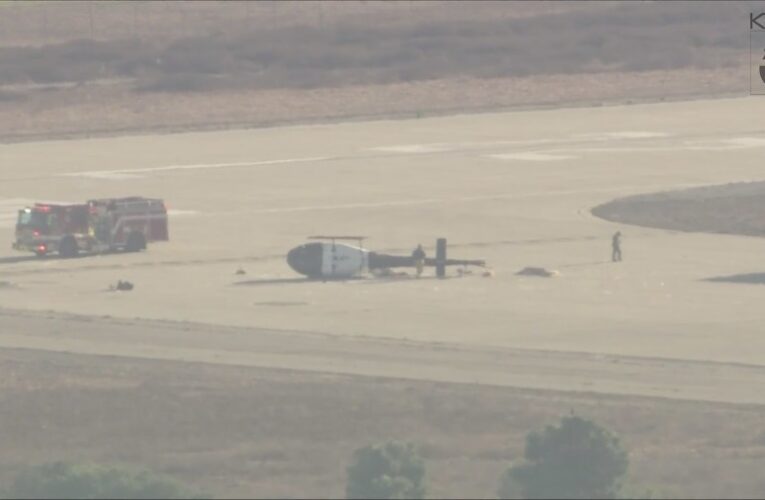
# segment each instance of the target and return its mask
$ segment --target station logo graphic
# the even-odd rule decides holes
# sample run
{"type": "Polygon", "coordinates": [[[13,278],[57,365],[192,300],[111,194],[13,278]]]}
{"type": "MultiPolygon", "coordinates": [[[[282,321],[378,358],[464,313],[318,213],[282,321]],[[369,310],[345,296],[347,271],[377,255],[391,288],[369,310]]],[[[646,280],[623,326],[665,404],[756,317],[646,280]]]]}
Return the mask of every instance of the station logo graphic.
{"type": "Polygon", "coordinates": [[[750,95],[765,95],[765,11],[758,13],[750,13],[749,20],[750,50],[750,95]]]}

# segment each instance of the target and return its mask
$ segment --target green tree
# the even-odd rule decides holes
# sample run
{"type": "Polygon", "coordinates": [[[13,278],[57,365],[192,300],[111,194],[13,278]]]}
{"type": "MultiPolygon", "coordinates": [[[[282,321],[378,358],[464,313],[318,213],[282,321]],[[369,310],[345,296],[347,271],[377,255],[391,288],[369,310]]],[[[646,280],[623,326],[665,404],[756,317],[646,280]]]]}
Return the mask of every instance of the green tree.
{"type": "Polygon", "coordinates": [[[62,462],[54,462],[28,468],[19,473],[5,492],[6,498],[91,499],[99,498],[108,499],[140,499],[163,498],[173,499],[188,498],[203,498],[203,496],[193,493],[171,478],[142,470],[118,466],[106,466],[90,464],[77,464],[62,462]]]}
{"type": "Polygon", "coordinates": [[[419,499],[424,498],[426,492],[425,481],[425,465],[412,444],[392,441],[386,443],[367,446],[354,451],[352,463],[347,470],[348,479],[346,489],[346,497],[352,499],[419,499]]]}
{"type": "Polygon", "coordinates": [[[628,468],[628,457],[614,434],[591,421],[573,416],[563,418],[558,426],[548,426],[540,432],[532,432],[526,437],[525,461],[507,469],[501,479],[498,493],[501,498],[525,498],[529,499],[550,498],[614,498],[618,495],[621,481],[628,468]]]}

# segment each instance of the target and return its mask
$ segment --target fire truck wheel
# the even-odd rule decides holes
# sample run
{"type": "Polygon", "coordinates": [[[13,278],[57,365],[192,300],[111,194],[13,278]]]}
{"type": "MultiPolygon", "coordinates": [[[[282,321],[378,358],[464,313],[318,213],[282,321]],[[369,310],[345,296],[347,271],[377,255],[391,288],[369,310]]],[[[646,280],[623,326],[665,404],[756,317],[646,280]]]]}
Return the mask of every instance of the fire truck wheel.
{"type": "Polygon", "coordinates": [[[128,237],[125,248],[126,251],[131,252],[137,252],[142,250],[146,248],[146,242],[145,238],[143,234],[139,232],[131,232],[128,237]]]}
{"type": "Polygon", "coordinates": [[[71,236],[65,236],[61,241],[59,248],[59,255],[64,258],[72,258],[77,256],[79,250],[75,239],[71,236]]]}

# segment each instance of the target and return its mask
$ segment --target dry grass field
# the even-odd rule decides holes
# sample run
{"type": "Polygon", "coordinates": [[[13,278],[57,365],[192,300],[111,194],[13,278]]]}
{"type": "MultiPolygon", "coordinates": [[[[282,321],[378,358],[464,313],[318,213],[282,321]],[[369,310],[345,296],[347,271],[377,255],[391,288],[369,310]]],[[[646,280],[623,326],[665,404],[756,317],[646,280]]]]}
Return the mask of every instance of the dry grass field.
{"type": "Polygon", "coordinates": [[[393,438],[417,442],[427,465],[432,498],[494,498],[500,472],[522,455],[525,433],[572,413],[596,420],[617,432],[630,453],[632,492],[654,489],[662,497],[758,497],[765,486],[760,470],[765,453],[765,427],[758,407],[519,390],[486,386],[418,382],[192,364],[8,350],[0,351],[0,397],[3,403],[0,413],[0,480],[9,478],[21,465],[51,460],[79,460],[147,465],[222,498],[343,497],[345,468],[354,449],[375,441],[393,438]],[[720,481],[700,481],[700,477],[719,477],[720,481]]]}
{"type": "Polygon", "coordinates": [[[746,12],[745,5],[662,3],[472,2],[139,2],[69,3],[0,2],[0,116],[0,137],[6,140],[32,137],[257,126],[310,121],[329,121],[356,117],[413,116],[541,105],[595,104],[706,95],[741,94],[747,91],[747,38],[738,21],[746,12]]]}

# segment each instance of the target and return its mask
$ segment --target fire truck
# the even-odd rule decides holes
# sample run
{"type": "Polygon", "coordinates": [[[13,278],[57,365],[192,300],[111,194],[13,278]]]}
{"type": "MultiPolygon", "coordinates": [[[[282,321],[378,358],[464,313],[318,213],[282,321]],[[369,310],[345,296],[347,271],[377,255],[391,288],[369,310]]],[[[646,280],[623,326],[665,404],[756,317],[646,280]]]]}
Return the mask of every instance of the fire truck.
{"type": "Polygon", "coordinates": [[[88,200],[85,204],[62,204],[38,203],[19,211],[13,248],[20,251],[30,251],[41,257],[54,253],[65,258],[71,258],[83,254],[92,254],[119,251],[137,252],[145,249],[149,242],[165,241],[169,240],[167,211],[164,202],[160,199],[137,197],[88,200]]]}

